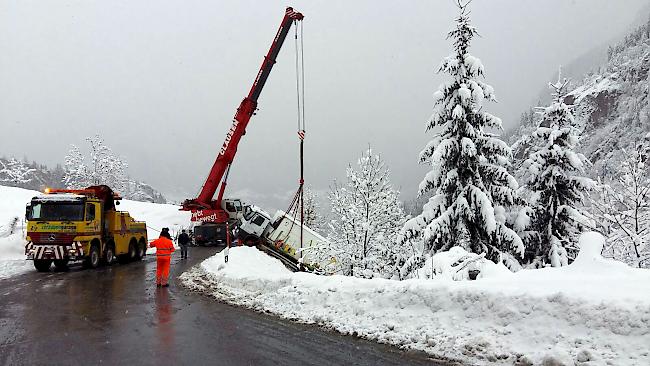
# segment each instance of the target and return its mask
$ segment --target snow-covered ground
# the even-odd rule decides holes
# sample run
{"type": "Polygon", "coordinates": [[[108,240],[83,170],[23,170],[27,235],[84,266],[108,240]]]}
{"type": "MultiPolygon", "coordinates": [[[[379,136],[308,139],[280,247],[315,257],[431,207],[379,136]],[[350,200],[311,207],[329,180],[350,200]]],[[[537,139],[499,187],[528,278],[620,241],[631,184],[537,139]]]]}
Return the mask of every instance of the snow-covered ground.
{"type": "MultiPolygon", "coordinates": [[[[0,186],[0,279],[34,269],[31,261],[26,261],[24,253],[25,239],[24,217],[26,204],[30,202],[32,197],[43,194],[37,191],[19,188],[0,186]],[[16,225],[11,224],[17,218],[16,225]],[[13,227],[13,233],[9,233],[13,227]]],[[[147,224],[148,236],[150,240],[157,238],[162,227],[169,227],[173,235],[182,228],[186,228],[190,222],[191,213],[177,210],[179,206],[126,200],[122,200],[117,210],[127,211],[137,220],[144,220],[147,224]]],[[[150,248],[147,253],[152,253],[156,249],[150,248]]]]}
{"type": "Polygon", "coordinates": [[[580,257],[569,267],[528,270],[511,273],[496,265],[482,268],[484,276],[475,281],[453,281],[447,276],[439,276],[433,279],[414,279],[401,282],[381,279],[363,279],[340,276],[321,276],[305,273],[291,273],[278,261],[253,248],[239,247],[230,250],[228,263],[224,263],[223,252],[208,259],[181,277],[187,287],[210,294],[220,300],[302,322],[321,325],[341,332],[455,359],[471,364],[566,365],[650,365],[650,271],[632,268],[600,257],[602,238],[596,233],[582,236],[580,257]]]}

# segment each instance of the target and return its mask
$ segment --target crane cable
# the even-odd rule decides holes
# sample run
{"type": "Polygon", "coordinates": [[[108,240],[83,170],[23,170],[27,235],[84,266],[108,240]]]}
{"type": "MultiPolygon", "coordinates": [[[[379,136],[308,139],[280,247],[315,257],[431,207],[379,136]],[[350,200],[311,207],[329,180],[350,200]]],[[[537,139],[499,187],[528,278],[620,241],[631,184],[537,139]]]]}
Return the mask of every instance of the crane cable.
{"type": "Polygon", "coordinates": [[[284,213],[283,218],[290,214],[293,218],[292,223],[288,231],[283,238],[276,241],[277,244],[285,242],[288,238],[295,225],[298,214],[300,214],[300,257],[302,258],[303,237],[304,215],[304,148],[305,129],[304,86],[304,58],[303,21],[300,22],[300,32],[298,32],[298,22],[294,20],[295,65],[296,71],[297,118],[298,135],[300,142],[300,174],[299,187],[288,208],[284,213]],[[300,33],[300,40],[297,34],[300,33]]]}

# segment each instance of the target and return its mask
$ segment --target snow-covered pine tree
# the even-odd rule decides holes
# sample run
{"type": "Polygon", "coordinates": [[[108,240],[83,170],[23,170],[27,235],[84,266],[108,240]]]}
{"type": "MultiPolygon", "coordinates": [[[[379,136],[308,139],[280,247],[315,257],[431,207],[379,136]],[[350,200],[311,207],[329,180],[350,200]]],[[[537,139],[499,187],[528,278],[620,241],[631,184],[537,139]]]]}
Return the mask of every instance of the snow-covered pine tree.
{"type": "Polygon", "coordinates": [[[607,241],[604,251],[604,255],[624,262],[634,267],[650,267],[650,213],[650,176],[647,165],[650,154],[650,145],[647,140],[636,144],[635,148],[631,150],[622,150],[623,158],[620,171],[614,179],[599,185],[594,195],[590,197],[592,212],[601,228],[603,233],[607,235],[607,241]]]}
{"type": "Polygon", "coordinates": [[[571,107],[564,102],[568,80],[558,75],[558,82],[548,84],[552,91],[553,101],[548,107],[540,108],[541,119],[538,127],[532,136],[536,143],[524,165],[530,175],[525,189],[530,192],[531,219],[529,228],[538,233],[537,238],[531,241],[526,260],[535,266],[544,266],[548,264],[555,266],[567,265],[569,261],[577,255],[577,236],[584,226],[591,224],[579,206],[584,197],[584,193],[594,187],[594,182],[590,179],[582,176],[586,159],[583,155],[575,151],[579,138],[579,132],[574,123],[571,107]]]}
{"type": "Polygon", "coordinates": [[[433,191],[434,195],[424,206],[421,214],[408,221],[403,229],[400,241],[404,243],[414,239],[423,239],[428,252],[447,250],[454,246],[461,246],[468,251],[476,253],[486,253],[487,258],[498,261],[503,253],[515,253],[522,255],[524,250],[523,243],[516,233],[505,225],[505,215],[495,215],[495,208],[499,206],[507,207],[513,203],[518,183],[507,171],[511,154],[509,146],[488,130],[502,130],[501,120],[483,110],[483,100],[495,101],[494,89],[480,79],[484,76],[484,68],[480,60],[468,53],[470,42],[477,32],[471,24],[467,7],[469,3],[458,1],[460,13],[456,20],[456,26],[447,36],[453,40],[454,53],[443,59],[437,72],[449,74],[451,80],[442,84],[434,96],[435,101],[433,114],[427,125],[427,130],[438,131],[420,154],[420,162],[430,164],[432,169],[420,184],[419,195],[433,191]]]}
{"type": "Polygon", "coordinates": [[[350,165],[347,170],[347,181],[343,186],[335,182],[329,195],[332,208],[332,219],[330,223],[329,248],[323,248],[325,254],[320,257],[336,257],[336,271],[348,275],[363,277],[372,277],[376,275],[393,278],[401,264],[401,252],[396,244],[396,234],[404,223],[405,216],[399,198],[399,192],[394,189],[390,182],[389,172],[383,160],[369,148],[358,161],[356,169],[350,165]]]}
{"type": "Polygon", "coordinates": [[[14,158],[10,158],[6,163],[0,162],[0,182],[8,183],[14,186],[18,186],[23,185],[32,181],[31,175],[36,169],[31,168],[26,164],[14,158]]]}

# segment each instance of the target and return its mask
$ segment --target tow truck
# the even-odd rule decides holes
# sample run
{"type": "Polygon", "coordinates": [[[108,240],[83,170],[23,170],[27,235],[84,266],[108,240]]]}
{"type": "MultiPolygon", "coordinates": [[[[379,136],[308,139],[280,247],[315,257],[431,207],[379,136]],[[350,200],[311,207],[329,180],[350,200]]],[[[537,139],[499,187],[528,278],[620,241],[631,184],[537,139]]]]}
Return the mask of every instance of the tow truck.
{"type": "Polygon", "coordinates": [[[25,253],[28,259],[33,260],[36,270],[40,272],[49,271],[53,262],[58,271],[66,269],[71,262],[82,262],[86,268],[97,268],[102,262],[107,265],[112,265],[117,257],[123,263],[142,259],[146,254],[147,236],[146,223],[134,220],[127,212],[115,210],[122,198],[107,185],[98,185],[79,190],[69,189],[46,189],[44,195],[33,197],[26,209],[27,228],[25,253]]]}

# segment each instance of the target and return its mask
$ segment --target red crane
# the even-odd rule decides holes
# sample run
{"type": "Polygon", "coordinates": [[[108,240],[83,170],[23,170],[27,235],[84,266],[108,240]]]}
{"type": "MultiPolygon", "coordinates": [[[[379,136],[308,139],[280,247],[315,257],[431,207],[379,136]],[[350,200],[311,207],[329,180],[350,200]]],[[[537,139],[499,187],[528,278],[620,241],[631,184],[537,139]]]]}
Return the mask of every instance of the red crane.
{"type": "Polygon", "coordinates": [[[238,144],[245,131],[248,124],[257,107],[257,102],[263,88],[276,61],[277,56],[290,29],[292,23],[303,20],[303,14],[295,11],[291,7],[287,7],[283,19],[252,86],[248,94],[242,101],[234,117],[233,123],[227,134],[224,142],[205,182],[197,198],[184,201],[181,210],[192,211],[192,221],[197,221],[219,223],[227,223],[230,217],[222,205],[223,194],[226,188],[228,172],[236,154],[238,144]],[[213,199],[218,187],[219,191],[216,200],[213,199]]]}

